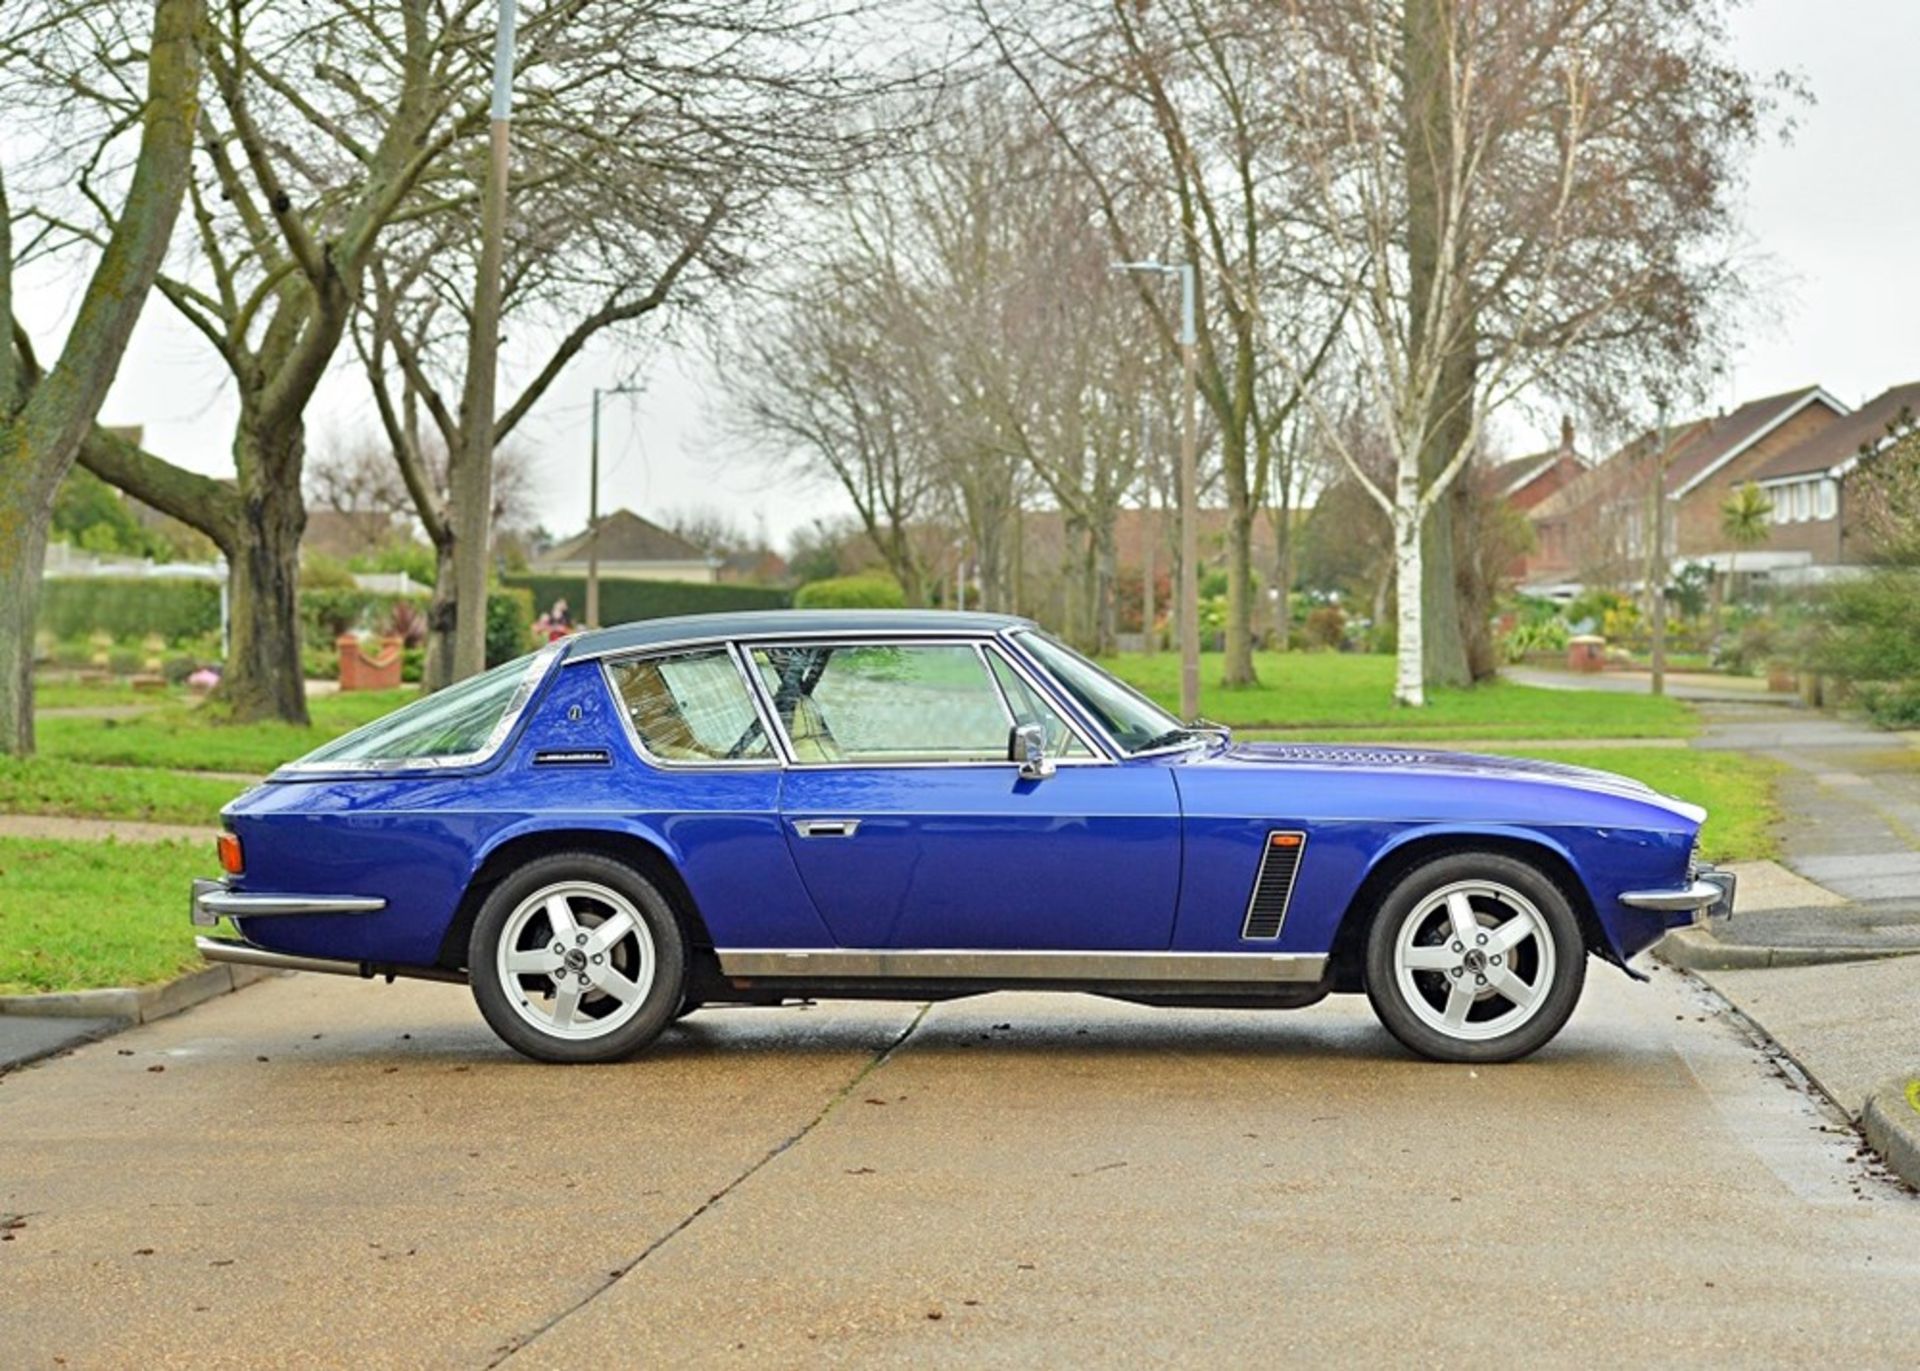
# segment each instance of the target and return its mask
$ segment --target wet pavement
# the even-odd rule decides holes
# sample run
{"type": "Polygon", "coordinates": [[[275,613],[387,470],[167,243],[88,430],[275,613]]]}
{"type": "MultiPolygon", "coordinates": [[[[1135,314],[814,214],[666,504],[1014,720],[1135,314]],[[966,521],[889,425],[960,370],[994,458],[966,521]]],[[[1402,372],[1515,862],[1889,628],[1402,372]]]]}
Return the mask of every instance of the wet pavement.
{"type": "Polygon", "coordinates": [[[1854,1133],[1706,989],[1664,968],[1645,986],[1595,963],[1583,1005],[1559,1040],[1527,1063],[1478,1069],[1412,1061],[1351,997],[1294,1013],[1154,1010],[1072,995],[1002,995],[936,1006],[839,1004],[696,1014],[638,1062],[568,1070],[527,1064],[499,1047],[459,988],[289,976],[0,1078],[0,1320],[8,1366],[1013,1365],[1314,1359],[1590,1365],[1592,1361],[1905,1365],[1920,1333],[1920,1201],[1861,1158],[1854,1133]]]}

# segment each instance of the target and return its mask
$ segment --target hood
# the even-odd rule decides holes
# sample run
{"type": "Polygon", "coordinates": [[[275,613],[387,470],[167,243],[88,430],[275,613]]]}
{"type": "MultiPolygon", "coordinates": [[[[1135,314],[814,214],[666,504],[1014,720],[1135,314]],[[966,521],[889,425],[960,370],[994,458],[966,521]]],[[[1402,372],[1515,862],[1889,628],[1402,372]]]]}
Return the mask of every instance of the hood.
{"type": "Polygon", "coordinates": [[[1537,782],[1616,795],[1659,805],[1697,824],[1703,822],[1707,813],[1701,807],[1654,790],[1641,782],[1611,772],[1536,759],[1448,751],[1337,744],[1306,744],[1239,742],[1213,754],[1215,759],[1232,763],[1404,774],[1465,775],[1537,782]]]}

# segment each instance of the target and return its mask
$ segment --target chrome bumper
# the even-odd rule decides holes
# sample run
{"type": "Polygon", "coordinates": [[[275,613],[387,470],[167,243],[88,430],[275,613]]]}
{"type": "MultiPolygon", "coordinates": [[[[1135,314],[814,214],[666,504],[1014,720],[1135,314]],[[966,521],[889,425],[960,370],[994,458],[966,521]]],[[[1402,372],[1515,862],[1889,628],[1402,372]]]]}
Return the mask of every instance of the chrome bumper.
{"type": "Polygon", "coordinates": [[[387,906],[383,897],[269,894],[232,891],[222,880],[200,878],[192,882],[191,921],[194,926],[213,927],[222,918],[246,918],[264,916],[311,915],[379,912],[387,906]]]}
{"type": "Polygon", "coordinates": [[[1725,919],[1732,915],[1737,879],[1732,873],[1712,868],[1706,868],[1699,871],[1687,887],[1677,890],[1636,891],[1623,893],[1618,898],[1621,903],[1634,908],[1666,913],[1695,913],[1710,919],[1725,919]]]}

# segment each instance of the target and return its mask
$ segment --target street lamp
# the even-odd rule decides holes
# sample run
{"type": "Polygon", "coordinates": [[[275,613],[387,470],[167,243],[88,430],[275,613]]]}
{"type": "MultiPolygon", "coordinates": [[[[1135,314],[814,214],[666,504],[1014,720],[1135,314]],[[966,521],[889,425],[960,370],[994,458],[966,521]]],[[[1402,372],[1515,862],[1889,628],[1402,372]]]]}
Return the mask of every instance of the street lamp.
{"type": "Polygon", "coordinates": [[[1180,682],[1180,713],[1185,721],[1199,718],[1199,654],[1197,538],[1197,390],[1196,274],[1193,264],[1144,260],[1117,263],[1110,269],[1120,273],[1141,273],[1180,277],[1182,296],[1180,342],[1182,353],[1184,415],[1178,485],[1180,508],[1180,577],[1176,615],[1181,659],[1180,682]]]}
{"type": "Polygon", "coordinates": [[[635,393],[639,387],[623,384],[608,388],[594,387],[592,394],[592,402],[588,547],[589,556],[585,613],[586,627],[599,628],[599,558],[598,554],[600,443],[600,400],[602,395],[635,393]]]}

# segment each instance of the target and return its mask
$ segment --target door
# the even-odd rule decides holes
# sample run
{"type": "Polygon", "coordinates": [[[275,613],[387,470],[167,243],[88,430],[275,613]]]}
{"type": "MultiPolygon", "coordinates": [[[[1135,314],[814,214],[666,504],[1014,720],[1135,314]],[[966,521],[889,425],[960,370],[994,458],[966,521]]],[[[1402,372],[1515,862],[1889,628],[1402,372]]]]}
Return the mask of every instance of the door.
{"type": "Polygon", "coordinates": [[[1181,841],[1177,796],[1169,769],[1156,763],[1113,763],[1101,757],[991,646],[963,641],[808,643],[760,647],[751,654],[795,759],[783,775],[780,809],[795,863],[823,919],[842,947],[885,949],[1048,949],[1153,950],[1169,946],[1177,896],[1181,841]],[[1050,777],[1027,780],[1006,757],[1015,718],[1045,727],[1059,764],[1050,777]]]}

